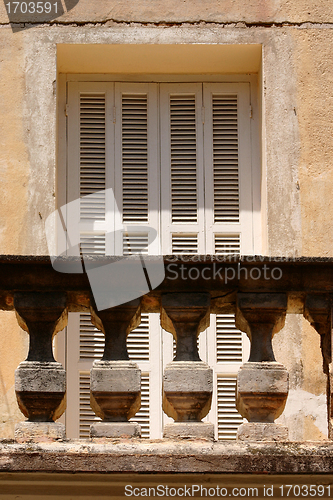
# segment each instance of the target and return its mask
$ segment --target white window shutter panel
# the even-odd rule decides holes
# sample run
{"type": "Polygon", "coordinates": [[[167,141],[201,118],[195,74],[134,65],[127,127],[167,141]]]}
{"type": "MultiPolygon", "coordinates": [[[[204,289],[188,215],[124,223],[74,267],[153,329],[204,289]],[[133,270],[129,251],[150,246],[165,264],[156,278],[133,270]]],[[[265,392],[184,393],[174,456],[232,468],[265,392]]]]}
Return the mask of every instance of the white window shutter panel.
{"type": "Polygon", "coordinates": [[[141,438],[150,438],[151,431],[150,416],[151,411],[150,392],[150,373],[141,373],[141,407],[137,414],[130,420],[140,424],[141,428],[141,438]]]}
{"type": "Polygon", "coordinates": [[[105,220],[105,196],[104,192],[106,185],[106,181],[105,177],[106,171],[105,167],[106,159],[106,92],[80,92],[79,97],[79,119],[80,141],[80,219],[105,220]]]}
{"type": "Polygon", "coordinates": [[[91,362],[96,359],[97,360],[101,359],[103,355],[105,342],[104,334],[91,323],[91,317],[90,313],[80,313],[79,319],[80,323],[80,360],[84,360],[87,359],[91,362]]]}
{"type": "Polygon", "coordinates": [[[136,253],[140,250],[142,253],[159,254],[159,240],[151,233],[147,232],[147,225],[159,232],[159,204],[158,181],[158,133],[157,84],[115,83],[115,94],[116,119],[115,128],[115,193],[117,205],[122,215],[122,221],[125,226],[125,232],[117,236],[115,251],[117,255],[136,253]],[[140,225],[144,226],[141,233],[140,225]]]}
{"type": "Polygon", "coordinates": [[[149,314],[141,314],[141,322],[139,326],[134,330],[128,334],[127,341],[127,346],[128,352],[130,359],[134,361],[139,363],[143,361],[150,361],[149,351],[150,353],[149,345],[149,341],[150,321],[149,314]]]}
{"type": "Polygon", "coordinates": [[[243,417],[238,413],[235,404],[236,376],[217,376],[217,416],[218,438],[220,440],[234,440],[237,436],[237,429],[243,422],[243,417]]]}
{"type": "Polygon", "coordinates": [[[236,328],[235,323],[234,315],[228,314],[218,314],[216,317],[216,362],[219,363],[227,362],[234,363],[242,363],[243,354],[242,353],[243,336],[241,331],[236,328]]]}
{"type": "Polygon", "coordinates": [[[198,253],[205,253],[204,228],[203,142],[202,105],[202,84],[160,84],[160,91],[161,155],[161,185],[162,207],[162,243],[163,253],[168,253],[172,251],[173,238],[182,237],[184,241],[183,251],[178,244],[178,252],[186,252],[188,247],[186,239],[192,240],[196,236],[198,243],[198,253]]]}
{"type": "Polygon", "coordinates": [[[114,188],[114,126],[111,118],[114,102],[114,85],[110,83],[78,83],[70,82],[68,94],[68,134],[70,147],[68,149],[68,201],[81,200],[77,205],[77,214],[70,213],[70,219],[66,221],[68,229],[72,223],[74,228],[78,228],[83,253],[113,253],[113,234],[108,228],[113,227],[114,206],[112,197],[106,197],[104,191],[109,188],[114,188]]]}
{"type": "Polygon", "coordinates": [[[79,108],[80,162],[79,166],[80,200],[80,234],[81,252],[84,254],[105,254],[105,232],[96,233],[95,228],[95,223],[101,223],[105,222],[106,207],[106,199],[105,195],[106,181],[106,92],[91,92],[81,90],[79,93],[79,108]],[[91,223],[91,232],[89,232],[89,223],[91,223]]]}
{"type": "Polygon", "coordinates": [[[90,406],[90,371],[80,371],[79,378],[79,438],[85,439],[89,439],[90,435],[90,425],[97,421],[101,421],[101,419],[95,415],[93,411],[90,406]]]}
{"type": "MultiPolygon", "coordinates": [[[[121,213],[124,229],[115,242],[115,253],[119,255],[148,254],[158,254],[160,250],[159,241],[159,198],[158,175],[158,115],[157,84],[147,84],[115,83],[115,94],[116,119],[115,128],[115,184],[116,202],[121,213]],[[157,238],[146,230],[148,226],[156,230],[157,238]]],[[[161,357],[159,338],[156,334],[160,329],[158,318],[154,315],[142,314],[140,326],[128,335],[127,344],[130,358],[137,362],[142,374],[141,379],[141,408],[132,420],[140,423],[143,437],[161,437],[161,389],[162,377],[161,364],[155,357],[161,357]]]]}
{"type": "Polygon", "coordinates": [[[208,364],[213,368],[214,374],[214,390],[211,410],[208,419],[216,425],[215,432],[216,439],[236,439],[237,429],[239,425],[243,422],[243,418],[238,413],[235,406],[235,388],[237,373],[243,362],[247,360],[249,353],[249,341],[245,334],[235,327],[235,314],[211,314],[210,319],[210,326],[207,331],[208,364]]]}
{"type": "Polygon", "coordinates": [[[241,246],[240,252],[244,254],[253,254],[252,221],[252,175],[250,137],[250,97],[249,84],[245,83],[229,84],[208,84],[203,84],[203,97],[205,110],[204,141],[206,208],[205,218],[206,222],[206,235],[207,253],[214,253],[216,244],[215,235],[238,235],[241,246]]]}
{"type": "MultiPolygon", "coordinates": [[[[72,420],[69,427],[70,433],[70,437],[76,437],[85,438],[89,437],[89,430],[92,423],[100,419],[96,416],[90,406],[90,369],[94,360],[102,359],[105,341],[103,333],[91,324],[90,313],[82,313],[73,316],[79,317],[79,325],[72,325],[76,318],[71,317],[71,330],[74,331],[74,326],[79,327],[79,360],[77,365],[79,386],[76,400],[72,398],[68,401],[68,410],[70,413],[67,420],[72,420]],[[77,425],[72,421],[77,418],[77,425]]],[[[139,422],[142,427],[142,437],[150,437],[151,431],[151,422],[149,405],[151,389],[149,381],[151,377],[156,377],[156,373],[151,373],[153,368],[153,364],[150,359],[150,349],[149,327],[150,319],[148,314],[143,314],[141,318],[141,323],[136,329],[129,333],[127,340],[128,351],[130,359],[137,362],[142,371],[141,394],[142,403],[140,409],[132,420],[139,422]]],[[[70,369],[69,376],[71,376],[69,383],[70,394],[75,394],[75,390],[73,386],[75,375],[75,367],[72,359],[70,365],[70,369]]],[[[152,325],[156,328],[156,324],[152,325]]]]}
{"type": "Polygon", "coordinates": [[[238,145],[239,141],[238,136],[238,98],[237,94],[222,94],[212,93],[213,142],[212,146],[213,152],[213,174],[214,196],[214,222],[236,223],[240,220],[239,211],[239,172],[238,145]]]}
{"type": "Polygon", "coordinates": [[[157,438],[161,437],[162,429],[162,402],[161,398],[162,376],[162,356],[161,333],[158,314],[141,314],[141,324],[127,336],[127,346],[130,359],[137,363],[141,371],[141,408],[131,420],[140,423],[143,438],[157,438]]]}

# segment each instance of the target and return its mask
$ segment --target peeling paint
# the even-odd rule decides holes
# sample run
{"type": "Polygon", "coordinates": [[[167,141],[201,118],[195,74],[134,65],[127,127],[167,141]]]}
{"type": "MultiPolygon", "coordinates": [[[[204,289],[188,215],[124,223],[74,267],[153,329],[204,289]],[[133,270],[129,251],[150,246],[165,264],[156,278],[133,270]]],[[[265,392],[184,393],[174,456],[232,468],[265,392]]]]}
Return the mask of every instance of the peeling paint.
{"type": "Polygon", "coordinates": [[[284,420],[288,426],[288,421],[292,421],[296,417],[311,417],[315,426],[320,432],[320,433],[326,437],[328,436],[327,411],[327,403],[325,394],[315,395],[309,392],[299,389],[295,390],[290,390],[289,393],[285,409],[282,416],[279,421],[280,424],[284,420]]]}

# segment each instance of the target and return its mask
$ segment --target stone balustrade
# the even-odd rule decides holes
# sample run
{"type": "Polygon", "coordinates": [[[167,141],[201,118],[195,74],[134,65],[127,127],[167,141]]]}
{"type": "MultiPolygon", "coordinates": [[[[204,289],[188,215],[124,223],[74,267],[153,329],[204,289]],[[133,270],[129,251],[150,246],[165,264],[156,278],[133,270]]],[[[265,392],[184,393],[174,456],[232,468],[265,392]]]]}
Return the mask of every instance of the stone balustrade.
{"type": "MultiPolygon", "coordinates": [[[[55,271],[48,257],[2,256],[0,260],[0,309],[15,310],[19,325],[29,333],[30,344],[28,358],[17,367],[15,386],[19,407],[28,420],[17,425],[16,438],[20,441],[32,439],[65,440],[65,426],[56,422],[65,409],[66,379],[65,369],[54,358],[52,350],[53,336],[66,325],[68,312],[90,311],[92,323],[105,334],[105,348],[102,358],[94,362],[91,372],[91,407],[102,420],[91,426],[91,438],[140,437],[140,425],[128,421],[140,409],[140,369],[128,357],[125,337],[140,323],[141,312],[160,312],[161,326],[176,339],[176,354],[174,360],[165,367],[163,382],[163,411],[175,421],[165,426],[164,439],[186,438],[214,440],[214,425],[202,421],[209,411],[214,390],[212,369],[198,357],[197,336],[208,326],[210,313],[235,313],[237,326],[249,336],[251,347],[249,360],[243,364],[238,373],[236,401],[238,410],[248,421],[239,427],[238,441],[288,441],[288,428],[273,422],[283,411],[288,395],[288,374],[286,368],[275,360],[271,338],[283,327],[286,313],[302,313],[320,335],[324,370],[327,375],[329,434],[332,438],[331,357],[331,317],[333,286],[333,259],[271,259],[262,257],[176,256],[164,257],[165,278],[157,288],[129,302],[104,310],[97,310],[86,273],[72,273],[75,258],[63,258],[61,267],[63,272],[55,271]]],[[[105,266],[114,263],[130,270],[142,264],[138,256],[126,258],[91,257],[90,266],[105,266]]],[[[148,257],[148,269],[153,267],[158,258],[148,257]]]]}

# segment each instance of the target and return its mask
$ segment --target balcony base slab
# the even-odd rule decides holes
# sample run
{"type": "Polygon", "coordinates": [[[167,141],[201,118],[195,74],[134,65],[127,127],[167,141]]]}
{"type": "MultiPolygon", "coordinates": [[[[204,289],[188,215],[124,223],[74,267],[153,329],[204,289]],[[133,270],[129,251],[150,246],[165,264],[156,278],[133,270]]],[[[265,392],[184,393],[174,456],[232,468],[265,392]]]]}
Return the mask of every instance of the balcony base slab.
{"type": "Polygon", "coordinates": [[[66,438],[66,433],[64,424],[57,422],[36,422],[24,421],[16,424],[15,429],[15,437],[16,441],[20,443],[31,442],[49,442],[65,440],[66,438]]]}
{"type": "Polygon", "coordinates": [[[98,422],[91,425],[90,430],[90,434],[91,438],[131,438],[135,437],[137,438],[141,437],[141,426],[134,422],[98,422]]]}
{"type": "Polygon", "coordinates": [[[237,435],[237,439],[241,441],[259,442],[272,441],[288,441],[288,428],[279,424],[271,423],[267,423],[253,422],[251,423],[245,423],[241,425],[238,429],[237,435]]]}
{"type": "Polygon", "coordinates": [[[32,443],[26,444],[2,440],[0,444],[0,473],[8,472],[83,473],[160,473],[217,473],[226,474],[230,473],[268,474],[333,474],[333,443],[328,441],[324,442],[254,443],[242,442],[211,442],[200,440],[159,440],[155,441],[144,439],[114,439],[115,440],[100,443],[79,440],[63,442],[32,443]]]}
{"type": "Polygon", "coordinates": [[[203,439],[213,441],[214,439],[214,426],[212,423],[204,422],[177,422],[165,425],[163,435],[164,439],[203,439]]]}

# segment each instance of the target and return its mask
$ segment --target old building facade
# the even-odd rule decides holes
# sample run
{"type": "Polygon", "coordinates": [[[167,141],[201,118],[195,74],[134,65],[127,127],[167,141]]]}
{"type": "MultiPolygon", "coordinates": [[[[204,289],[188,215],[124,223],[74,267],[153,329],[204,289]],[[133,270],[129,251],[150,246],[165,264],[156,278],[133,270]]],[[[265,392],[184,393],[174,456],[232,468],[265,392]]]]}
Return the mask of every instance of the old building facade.
{"type": "MultiPolygon", "coordinates": [[[[162,235],[162,255],[179,253],[263,255],[277,257],[332,257],[333,226],[331,220],[333,175],[331,167],[332,141],[333,9],[330,2],[273,0],[244,2],[204,0],[126,2],[110,0],[104,2],[81,0],[73,6],[58,1],[66,11],[50,21],[31,18],[28,24],[24,12],[9,23],[8,4],[0,4],[0,92],[1,156],[0,253],[4,255],[49,255],[44,229],[46,218],[61,206],[96,190],[112,188],[125,224],[147,224],[162,235]],[[142,167],[133,176],[133,163],[142,167]]],[[[284,328],[275,334],[273,344],[276,359],[289,371],[289,397],[279,422],[288,427],[290,441],[326,441],[328,437],[327,383],[318,333],[300,313],[299,298],[288,297],[288,313],[284,328]]],[[[93,413],[89,408],[85,383],[92,360],[101,356],[101,337],[90,324],[89,314],[83,312],[70,314],[68,330],[59,334],[54,346],[57,357],[67,367],[68,409],[65,421],[69,438],[87,437],[93,413]],[[80,354],[80,320],[82,337],[90,335],[80,354]]],[[[215,439],[235,438],[240,417],[234,414],[230,433],[223,415],[223,398],[233,384],[238,370],[248,354],[248,340],[235,327],[229,310],[212,317],[210,330],[201,337],[200,354],[214,369],[214,395],[209,421],[215,425],[215,439]],[[229,347],[234,353],[229,358],[223,354],[229,347]]],[[[161,395],[163,371],[172,358],[172,335],[160,330],[158,313],[147,314],[128,345],[143,374],[142,388],[146,388],[140,417],[146,437],[161,439],[164,425],[173,420],[163,417],[161,395]]],[[[1,311],[0,376],[1,437],[14,438],[14,425],[24,419],[16,401],[14,372],[28,351],[28,334],[19,328],[13,311],[1,311]]],[[[137,242],[137,232],[128,230],[127,241],[110,242],[101,224],[93,233],[89,225],[81,231],[81,242],[88,252],[120,255],[137,242]]],[[[148,253],[154,255],[157,249],[148,242],[148,253]]],[[[88,210],[98,210],[98,199],[88,210]]]]}

